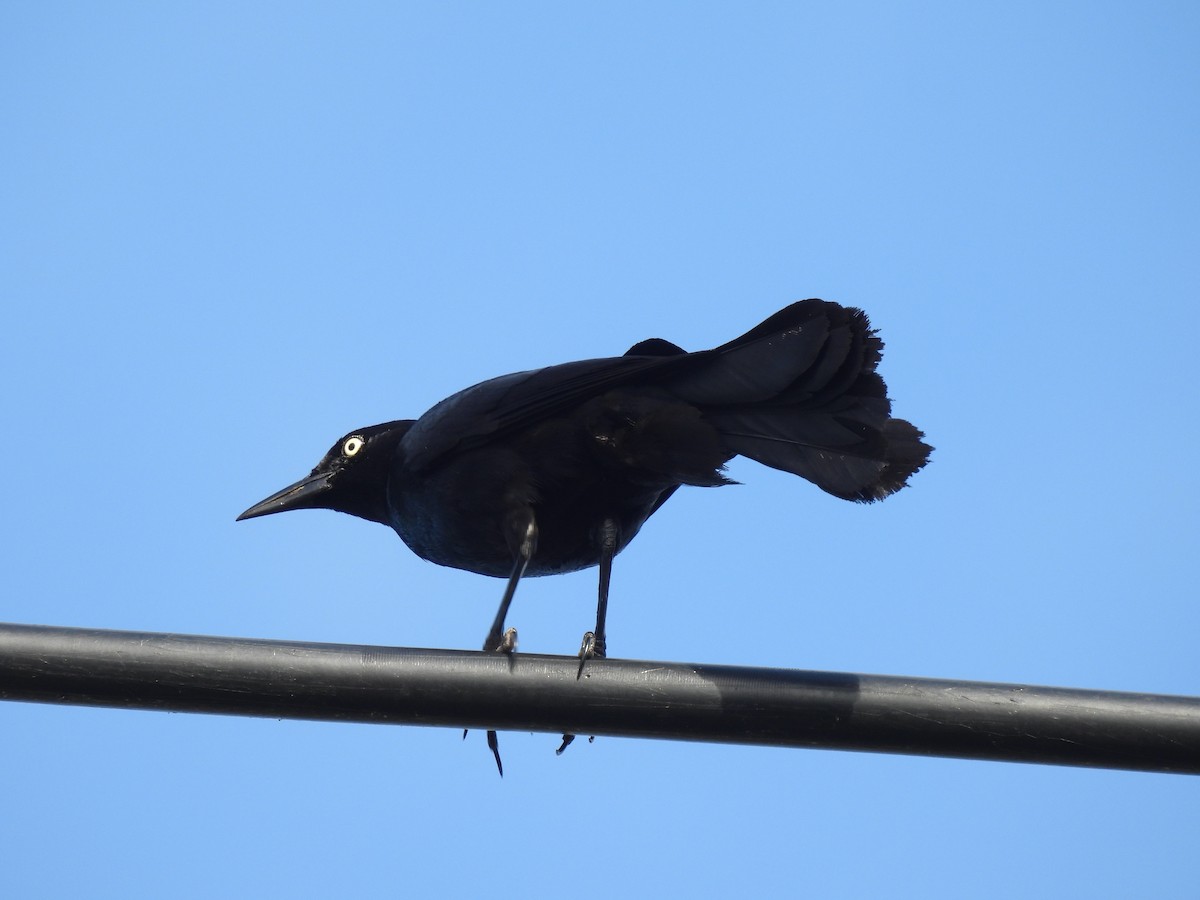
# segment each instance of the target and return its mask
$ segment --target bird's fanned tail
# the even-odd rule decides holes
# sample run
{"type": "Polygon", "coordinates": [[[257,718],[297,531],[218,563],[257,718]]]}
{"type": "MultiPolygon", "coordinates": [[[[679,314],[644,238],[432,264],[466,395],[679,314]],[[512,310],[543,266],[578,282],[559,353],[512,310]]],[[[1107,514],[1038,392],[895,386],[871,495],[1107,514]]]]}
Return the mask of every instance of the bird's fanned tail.
{"type": "Polygon", "coordinates": [[[922,440],[923,434],[909,422],[891,417],[891,404],[884,381],[875,370],[884,348],[863,311],[820,300],[805,300],[789,306],[739,338],[699,355],[707,359],[663,385],[675,396],[701,409],[704,419],[719,432],[730,451],[802,477],[837,497],[863,502],[877,501],[904,487],[908,478],[926,464],[932,448],[922,440]]]}

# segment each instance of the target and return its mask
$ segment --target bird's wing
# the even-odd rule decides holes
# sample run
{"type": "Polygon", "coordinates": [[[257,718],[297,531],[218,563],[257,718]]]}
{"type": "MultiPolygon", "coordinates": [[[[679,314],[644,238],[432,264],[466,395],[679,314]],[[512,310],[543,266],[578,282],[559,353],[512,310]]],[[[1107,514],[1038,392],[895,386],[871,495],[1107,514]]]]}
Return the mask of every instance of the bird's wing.
{"type": "Polygon", "coordinates": [[[421,471],[435,464],[447,454],[482,446],[569,410],[612,389],[634,382],[639,386],[650,386],[687,365],[694,355],[681,352],[676,355],[638,355],[577,361],[494,378],[461,391],[438,403],[419,419],[403,441],[407,465],[412,471],[421,471]]]}

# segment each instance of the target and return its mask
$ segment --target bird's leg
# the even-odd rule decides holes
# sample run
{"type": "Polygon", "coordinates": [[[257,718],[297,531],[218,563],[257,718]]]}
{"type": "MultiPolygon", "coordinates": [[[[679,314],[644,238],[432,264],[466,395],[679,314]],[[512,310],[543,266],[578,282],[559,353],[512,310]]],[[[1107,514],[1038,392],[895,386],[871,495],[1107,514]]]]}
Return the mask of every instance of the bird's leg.
{"type": "Polygon", "coordinates": [[[595,630],[585,633],[579,653],[580,665],[577,674],[577,679],[582,676],[583,666],[587,659],[596,658],[606,658],[606,618],[613,559],[618,545],[618,526],[612,518],[605,518],[600,527],[601,551],[599,565],[599,583],[596,624],[595,630]]]}
{"type": "MultiPolygon", "coordinates": [[[[536,550],[537,540],[537,526],[532,511],[527,508],[511,520],[508,534],[510,546],[513,550],[514,564],[494,621],[483,645],[483,651],[501,652],[511,654],[515,652],[517,644],[517,633],[515,628],[504,629],[506,617],[518,584],[536,550]]],[[[496,730],[488,730],[487,743],[494,756],[499,773],[503,777],[503,770],[496,730]]],[[[468,732],[464,729],[464,738],[468,732]]]]}
{"type": "Polygon", "coordinates": [[[504,630],[505,621],[518,584],[536,550],[537,540],[537,527],[532,511],[527,509],[513,521],[509,544],[513,548],[514,564],[493,624],[484,643],[483,650],[488,651],[512,652],[516,645],[516,629],[504,630]]]}
{"type": "MultiPolygon", "coordinates": [[[[597,611],[597,621],[595,630],[585,633],[579,653],[580,664],[577,673],[577,681],[581,676],[585,662],[591,658],[606,658],[606,620],[608,597],[613,560],[618,543],[618,529],[615,521],[611,518],[605,518],[600,527],[601,551],[599,566],[599,585],[597,611]]],[[[575,739],[575,734],[565,733],[562,738],[562,742],[555,754],[560,755],[575,739]]]]}

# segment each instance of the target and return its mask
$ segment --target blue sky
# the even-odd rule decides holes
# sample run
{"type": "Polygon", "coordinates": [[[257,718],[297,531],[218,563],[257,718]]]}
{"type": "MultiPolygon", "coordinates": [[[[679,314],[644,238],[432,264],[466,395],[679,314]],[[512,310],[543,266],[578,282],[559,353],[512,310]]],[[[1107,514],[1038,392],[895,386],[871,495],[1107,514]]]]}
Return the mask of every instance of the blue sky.
{"type": "MultiPolygon", "coordinates": [[[[239,511],[309,470],[337,436],[356,426],[418,414],[445,395],[491,375],[621,351],[651,335],[697,349],[725,342],[792,300],[816,295],[867,309],[888,344],[883,366],[899,414],[923,426],[938,452],[908,490],[872,508],[840,502],[792,477],[736,460],[737,488],[681,490],[616,562],[609,628],[613,656],[1197,694],[1198,359],[1200,14],[1191,3],[836,4],[9,3],[0,8],[0,284],[7,312],[0,336],[5,477],[2,619],[12,622],[474,649],[489,626],[501,583],[420,562],[387,529],[331,513],[300,513],[234,525],[239,511]]],[[[497,778],[480,736],[457,732],[3,704],[0,890],[7,896],[557,896],[575,893],[853,897],[1194,897],[1199,784],[1183,777],[859,754],[603,739],[555,758],[552,735],[504,735],[506,778],[497,778]]],[[[528,652],[573,653],[594,611],[594,571],[522,584],[511,617],[528,652]]]]}

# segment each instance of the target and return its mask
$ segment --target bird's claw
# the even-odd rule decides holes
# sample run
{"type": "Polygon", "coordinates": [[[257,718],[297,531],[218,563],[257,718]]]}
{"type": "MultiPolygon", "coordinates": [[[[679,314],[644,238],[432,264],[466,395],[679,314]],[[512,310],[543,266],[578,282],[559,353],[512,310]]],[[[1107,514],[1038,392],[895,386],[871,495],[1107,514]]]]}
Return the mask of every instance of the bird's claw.
{"type": "MultiPolygon", "coordinates": [[[[556,751],[556,755],[561,755],[565,750],[569,746],[575,741],[576,735],[567,733],[562,736],[562,742],[560,746],[556,751]]],[[[589,736],[588,743],[594,743],[595,739],[595,736],[589,736]]]]}
{"type": "Polygon", "coordinates": [[[606,657],[606,647],[603,637],[597,639],[595,632],[589,631],[584,634],[578,656],[580,661],[577,672],[577,681],[581,678],[586,661],[595,658],[602,659],[606,657]]]}
{"type": "Polygon", "coordinates": [[[497,732],[490,730],[487,733],[487,743],[488,747],[493,753],[500,777],[503,777],[503,768],[498,743],[498,737],[497,732]]]}

